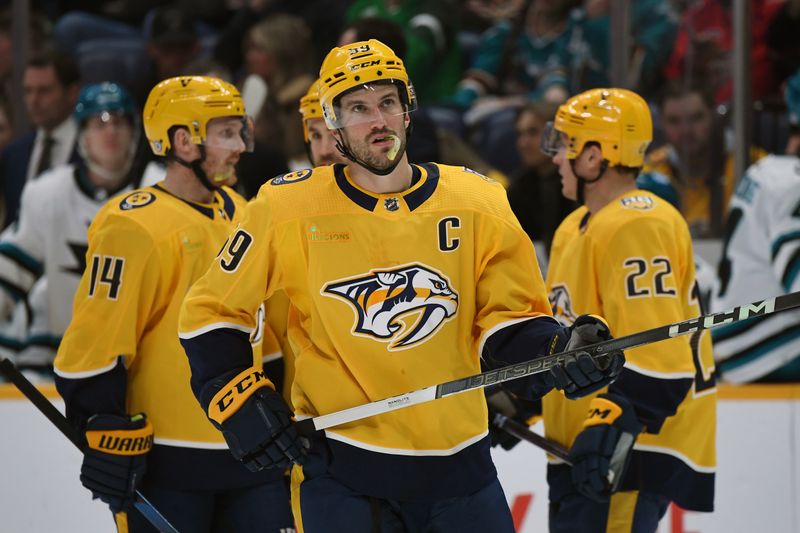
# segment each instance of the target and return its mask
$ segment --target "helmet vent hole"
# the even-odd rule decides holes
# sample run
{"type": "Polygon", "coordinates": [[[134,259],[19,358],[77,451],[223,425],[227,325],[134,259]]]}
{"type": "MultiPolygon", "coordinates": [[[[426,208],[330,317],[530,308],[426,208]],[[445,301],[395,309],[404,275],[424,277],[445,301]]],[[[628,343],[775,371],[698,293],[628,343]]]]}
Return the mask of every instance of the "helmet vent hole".
{"type": "Polygon", "coordinates": [[[360,76],[355,76],[355,81],[360,81],[360,76]]]}
{"type": "Polygon", "coordinates": [[[382,76],[382,71],[380,70],[378,70],[377,73],[378,76],[382,76]]]}

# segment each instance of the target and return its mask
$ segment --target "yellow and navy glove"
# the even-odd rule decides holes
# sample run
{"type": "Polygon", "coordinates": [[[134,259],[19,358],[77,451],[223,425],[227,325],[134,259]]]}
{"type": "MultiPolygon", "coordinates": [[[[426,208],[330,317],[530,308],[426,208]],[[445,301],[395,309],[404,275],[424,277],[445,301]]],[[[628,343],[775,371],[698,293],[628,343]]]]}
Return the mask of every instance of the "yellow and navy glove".
{"type": "Polygon", "coordinates": [[[572,480],[577,490],[586,497],[599,502],[605,502],[618,488],[624,474],[636,438],[643,428],[631,404],[622,396],[610,393],[600,395],[591,401],[588,416],[584,423],[584,429],[577,436],[569,452],[569,458],[573,465],[571,472],[572,480]]]}
{"type": "Polygon", "coordinates": [[[272,389],[262,369],[249,368],[228,380],[223,378],[212,381],[203,388],[201,401],[211,422],[221,431],[234,457],[252,471],[268,468],[284,468],[293,463],[302,464],[307,452],[308,442],[299,436],[292,420],[293,414],[280,394],[272,389]]]}
{"type": "MultiPolygon", "coordinates": [[[[604,353],[602,358],[594,358],[587,352],[580,352],[568,361],[554,365],[545,376],[545,380],[558,390],[562,390],[567,398],[572,399],[580,398],[606,387],[616,379],[622,370],[625,362],[624,353],[620,350],[604,353]]],[[[565,332],[556,334],[551,344],[551,353],[574,350],[612,338],[608,325],[599,317],[592,315],[580,315],[565,332]]]]}
{"type": "Polygon", "coordinates": [[[541,400],[529,400],[521,398],[504,388],[501,384],[484,388],[489,414],[489,433],[492,447],[499,446],[506,450],[510,450],[520,442],[519,438],[515,437],[494,422],[498,413],[507,418],[528,426],[534,424],[541,415],[542,411],[541,400]]]}
{"type": "Polygon", "coordinates": [[[143,413],[128,417],[115,415],[97,414],[88,419],[85,435],[87,445],[82,463],[80,479],[83,485],[92,492],[93,497],[105,502],[114,513],[128,511],[136,500],[136,491],[140,485],[146,470],[146,455],[151,450],[153,442],[153,428],[143,413]]]}

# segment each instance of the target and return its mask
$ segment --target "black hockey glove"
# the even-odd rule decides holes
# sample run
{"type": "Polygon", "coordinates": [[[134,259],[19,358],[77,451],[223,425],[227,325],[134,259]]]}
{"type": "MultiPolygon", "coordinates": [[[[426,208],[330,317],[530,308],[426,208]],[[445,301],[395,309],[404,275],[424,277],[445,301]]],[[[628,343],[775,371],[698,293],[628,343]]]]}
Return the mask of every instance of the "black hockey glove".
{"type": "MultiPolygon", "coordinates": [[[[619,350],[606,353],[602,358],[595,359],[586,352],[578,353],[574,359],[554,365],[544,379],[557,389],[562,390],[567,398],[574,399],[585,396],[605,387],[614,381],[622,370],[625,360],[623,352],[619,350]]],[[[568,330],[569,336],[566,343],[560,342],[557,338],[551,344],[554,349],[553,353],[573,350],[612,338],[607,324],[600,318],[593,315],[580,315],[568,330]]]]}
{"type": "Polygon", "coordinates": [[[136,490],[140,485],[146,469],[146,456],[152,447],[153,439],[153,428],[144,414],[135,415],[129,418],[115,415],[98,414],[89,418],[85,435],[87,444],[81,469],[80,479],[83,485],[92,492],[93,497],[102,500],[115,513],[129,510],[136,499],[136,490]]]}
{"type": "Polygon", "coordinates": [[[584,428],[575,439],[569,454],[569,458],[573,464],[571,472],[573,482],[579,492],[588,498],[600,502],[606,502],[618,488],[624,474],[636,438],[643,428],[636,415],[632,406],[624,397],[609,393],[600,395],[592,400],[587,418],[584,423],[584,428]]]}
{"type": "Polygon", "coordinates": [[[486,396],[489,414],[489,431],[492,447],[499,446],[506,450],[510,450],[520,442],[519,438],[513,436],[495,423],[496,414],[500,414],[517,422],[530,426],[541,413],[541,400],[528,400],[520,398],[500,385],[494,385],[484,389],[486,396]]]}
{"type": "Polygon", "coordinates": [[[204,388],[202,396],[210,420],[221,431],[234,457],[252,471],[268,468],[284,468],[293,463],[302,464],[308,448],[308,442],[297,434],[292,418],[293,414],[281,396],[269,387],[266,377],[261,369],[251,368],[242,372],[228,382],[220,381],[211,382],[204,388]]]}

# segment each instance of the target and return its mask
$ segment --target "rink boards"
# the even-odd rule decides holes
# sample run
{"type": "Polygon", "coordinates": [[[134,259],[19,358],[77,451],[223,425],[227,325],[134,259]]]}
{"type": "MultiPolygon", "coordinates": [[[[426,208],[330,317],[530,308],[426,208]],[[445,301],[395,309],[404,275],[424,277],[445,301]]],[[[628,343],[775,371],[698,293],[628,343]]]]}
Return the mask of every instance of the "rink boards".
{"type": "MultiPolygon", "coordinates": [[[[776,533],[800,533],[800,385],[772,386],[747,386],[720,388],[718,440],[718,472],[716,511],[710,515],[671,509],[660,528],[659,533],[746,533],[757,531],[776,533]]],[[[30,533],[47,532],[74,533],[114,531],[105,505],[91,500],[89,493],[78,483],[80,454],[36,409],[8,385],[0,385],[0,419],[3,425],[0,435],[0,530],[6,533],[30,533]]],[[[544,453],[526,443],[520,443],[512,452],[495,452],[495,460],[520,533],[546,532],[547,502],[544,453]]],[[[40,388],[61,410],[64,406],[51,385],[40,388]]],[[[540,424],[533,430],[542,432],[540,424]]]]}

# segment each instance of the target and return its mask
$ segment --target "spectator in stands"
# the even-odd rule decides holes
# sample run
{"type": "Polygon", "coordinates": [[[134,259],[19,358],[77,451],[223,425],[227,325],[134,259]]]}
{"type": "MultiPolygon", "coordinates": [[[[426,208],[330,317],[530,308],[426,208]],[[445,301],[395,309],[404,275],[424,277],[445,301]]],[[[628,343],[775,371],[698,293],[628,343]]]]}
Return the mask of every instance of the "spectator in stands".
{"type": "MultiPolygon", "coordinates": [[[[701,0],[691,4],[683,14],[673,52],[665,72],[668,79],[688,78],[689,83],[702,83],[710,88],[717,103],[728,103],[732,96],[732,79],[733,21],[730,0],[701,0]]],[[[781,3],[767,0],[753,0],[751,14],[752,35],[751,39],[752,97],[756,100],[764,98],[776,87],[766,45],[767,27],[781,3]]]]}
{"type": "MultiPolygon", "coordinates": [[[[687,222],[694,237],[720,236],[726,208],[735,187],[735,177],[733,171],[733,148],[726,138],[722,122],[717,114],[713,96],[705,87],[695,86],[686,87],[679,80],[667,84],[659,100],[660,116],[666,144],[651,152],[646,158],[644,171],[660,173],[667,177],[679,200],[679,207],[687,222]]],[[[763,150],[752,146],[750,153],[751,161],[755,161],[766,155],[763,150]]],[[[640,180],[639,185],[657,194],[661,191],[651,188],[648,183],[640,180]]]]}
{"type": "Polygon", "coordinates": [[[249,113],[256,116],[256,137],[260,142],[277,147],[285,154],[291,168],[297,168],[306,157],[301,123],[297,119],[297,103],[314,80],[314,58],[310,30],[299,17],[285,14],[277,14],[265,19],[249,30],[245,46],[245,60],[249,76],[244,82],[242,95],[249,113]],[[256,91],[264,95],[260,98],[252,97],[256,91]]]}
{"type": "MultiPolygon", "coordinates": [[[[422,106],[415,113],[413,132],[408,141],[407,151],[411,162],[439,161],[444,164],[465,166],[508,186],[508,178],[504,173],[493,167],[477,154],[473,147],[448,128],[439,124],[436,116],[429,107],[422,106]]],[[[403,60],[407,52],[407,45],[403,29],[396,23],[390,20],[371,17],[365,17],[352,22],[340,36],[339,46],[344,46],[350,42],[365,41],[371,39],[376,39],[388,45],[403,60]]]]}
{"type": "MultiPolygon", "coordinates": [[[[800,290],[800,174],[798,170],[800,151],[800,70],[787,83],[785,94],[791,128],[790,152],[785,155],[771,155],[762,159],[748,169],[738,186],[729,211],[722,256],[718,268],[717,288],[712,299],[712,311],[723,311],[732,307],[800,290]]],[[[800,309],[752,318],[746,322],[723,326],[712,331],[718,372],[724,381],[733,383],[760,382],[800,382],[800,309]]]]}
{"type": "Polygon", "coordinates": [[[331,47],[335,44],[342,27],[347,3],[340,0],[241,0],[241,7],[220,32],[213,54],[214,58],[226,65],[233,72],[239,74],[244,63],[242,55],[243,36],[247,35],[248,31],[262,20],[279,13],[294,15],[302,19],[310,30],[314,53],[314,66],[319,65],[331,47]]]}
{"type": "MultiPolygon", "coordinates": [[[[454,0],[358,0],[348,9],[347,18],[349,24],[362,17],[374,17],[390,20],[398,24],[403,30],[407,46],[407,50],[404,60],[410,76],[415,82],[415,88],[418,100],[421,105],[429,105],[442,102],[451,97],[462,74],[460,47],[457,38],[458,31],[457,20],[453,13],[457,11],[458,3],[454,0]]],[[[354,42],[353,35],[347,35],[346,31],[343,37],[347,42],[354,42]]]]}
{"type": "MultiPolygon", "coordinates": [[[[660,0],[639,0],[630,4],[629,27],[632,48],[629,52],[626,85],[637,88],[638,92],[646,96],[656,91],[663,79],[663,69],[669,60],[679,23],[679,16],[671,2],[660,0]]],[[[570,75],[571,86],[575,90],[601,86],[609,82],[608,75],[611,65],[611,52],[610,15],[613,4],[610,0],[584,0],[582,9],[573,14],[577,16],[582,30],[586,48],[584,57],[577,56],[578,61],[574,63],[579,68],[573,70],[570,75]]]]}
{"type": "Polygon", "coordinates": [[[516,146],[523,164],[519,172],[513,176],[507,191],[510,205],[513,211],[523,228],[532,240],[542,241],[549,251],[552,237],[560,223],[576,206],[561,194],[561,183],[557,168],[550,157],[540,150],[541,136],[547,122],[554,120],[557,105],[540,101],[526,104],[519,112],[515,125],[517,139],[516,146]]]}
{"type": "MultiPolygon", "coordinates": [[[[522,10],[516,18],[499,23],[485,33],[475,57],[460,84],[453,100],[457,104],[466,108],[474,105],[481,96],[514,96],[527,95],[531,100],[542,99],[558,103],[564,100],[568,94],[567,65],[568,48],[576,28],[570,19],[570,11],[578,5],[578,0],[556,0],[549,2],[532,0],[525,3],[522,10]]],[[[491,100],[492,109],[497,108],[498,102],[491,100]]],[[[518,104],[521,99],[515,98],[511,101],[518,104]]]]}
{"type": "Polygon", "coordinates": [[[26,109],[30,119],[36,130],[16,140],[6,147],[0,155],[0,179],[5,205],[5,218],[3,228],[16,218],[22,189],[26,182],[35,178],[48,169],[69,162],[76,162],[79,158],[76,148],[77,127],[72,114],[80,88],[79,72],[76,63],[69,57],[51,50],[36,54],[29,59],[24,74],[23,86],[26,109]]]}
{"type": "Polygon", "coordinates": [[[781,3],[778,12],[772,17],[766,32],[765,40],[769,51],[769,58],[773,66],[775,80],[779,83],[783,82],[795,73],[800,66],[800,41],[798,37],[800,33],[800,0],[788,0],[781,3]]]}
{"type": "Polygon", "coordinates": [[[157,8],[153,13],[147,37],[146,51],[151,61],[151,68],[149,72],[142,73],[130,86],[137,104],[143,106],[151,88],[161,80],[179,75],[190,64],[197,59],[201,51],[200,41],[195,24],[195,19],[190,13],[172,5],[157,8]]]}
{"type": "Polygon", "coordinates": [[[581,40],[580,30],[569,14],[579,4],[579,0],[556,0],[552,1],[528,0],[522,4],[520,13],[514,18],[497,24],[484,33],[472,61],[452,100],[455,105],[465,110],[464,121],[470,131],[470,140],[484,158],[507,174],[515,173],[520,167],[519,155],[515,149],[514,122],[519,108],[528,100],[543,100],[556,103],[564,101],[569,93],[569,63],[570,47],[581,40]]]}
{"type": "MultiPolygon", "coordinates": [[[[9,8],[0,10],[0,91],[4,91],[8,92],[8,86],[11,81],[11,76],[13,64],[12,32],[12,19],[9,8]]],[[[50,31],[50,25],[46,18],[39,13],[34,11],[30,13],[29,36],[29,51],[35,53],[39,51],[47,44],[50,31]]]]}
{"type": "Polygon", "coordinates": [[[5,147],[11,143],[14,134],[13,121],[13,116],[11,112],[10,103],[4,94],[0,93],[0,154],[5,147]]]}

